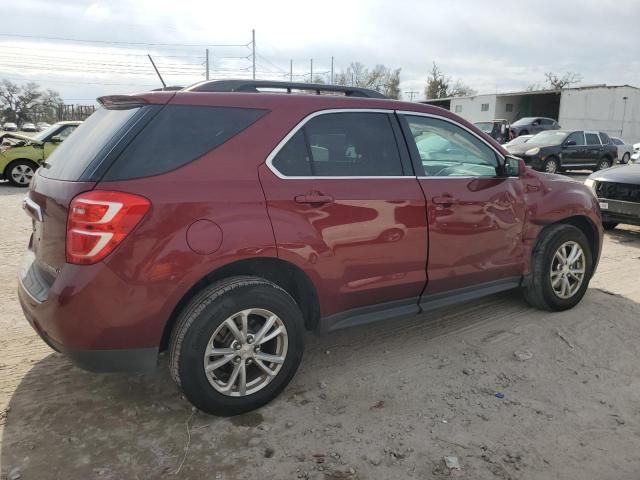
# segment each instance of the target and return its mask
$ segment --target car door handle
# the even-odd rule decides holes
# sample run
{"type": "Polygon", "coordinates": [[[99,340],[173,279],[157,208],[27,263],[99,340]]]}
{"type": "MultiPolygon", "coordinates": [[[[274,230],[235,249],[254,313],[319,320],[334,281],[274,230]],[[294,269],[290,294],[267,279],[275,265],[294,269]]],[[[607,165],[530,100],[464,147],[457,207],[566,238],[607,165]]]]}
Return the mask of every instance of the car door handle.
{"type": "Polygon", "coordinates": [[[329,195],[325,195],[318,192],[309,192],[308,194],[295,196],[295,202],[302,204],[322,204],[331,203],[334,201],[333,197],[329,195]]]}
{"type": "Polygon", "coordinates": [[[434,204],[441,205],[449,205],[458,204],[459,200],[457,198],[450,196],[448,196],[444,195],[446,196],[435,197],[434,196],[432,200],[434,204]]]}

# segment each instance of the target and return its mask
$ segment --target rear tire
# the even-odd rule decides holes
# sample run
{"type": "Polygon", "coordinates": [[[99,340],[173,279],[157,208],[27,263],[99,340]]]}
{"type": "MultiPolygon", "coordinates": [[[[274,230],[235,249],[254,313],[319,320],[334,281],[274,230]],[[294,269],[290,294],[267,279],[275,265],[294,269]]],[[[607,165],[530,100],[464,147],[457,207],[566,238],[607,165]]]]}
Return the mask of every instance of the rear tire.
{"type": "Polygon", "coordinates": [[[603,170],[607,168],[610,168],[612,164],[611,160],[607,158],[603,158],[599,160],[597,165],[594,170],[595,171],[603,170]]]}
{"type": "Polygon", "coordinates": [[[608,231],[613,230],[618,226],[618,223],[616,222],[603,222],[603,228],[608,231]]]}
{"type": "Polygon", "coordinates": [[[586,291],[592,274],[593,262],[591,248],[587,239],[583,232],[573,225],[559,224],[548,227],[542,232],[542,236],[535,247],[532,257],[530,280],[529,284],[523,288],[524,297],[530,305],[542,310],[559,311],[570,309],[580,302],[586,291]],[[574,281],[571,288],[575,287],[575,291],[564,298],[554,288],[552,278],[563,275],[562,268],[558,268],[558,253],[561,249],[570,248],[574,244],[578,246],[582,254],[582,260],[575,264],[574,268],[569,267],[566,271],[577,271],[581,269],[584,271],[580,285],[567,273],[568,282],[574,281]]]}
{"type": "Polygon", "coordinates": [[[291,296],[277,285],[261,278],[240,276],[223,280],[207,287],[194,297],[180,314],[171,336],[169,367],[173,379],[191,403],[204,412],[220,416],[238,415],[258,408],[275,398],[287,385],[294,375],[302,359],[304,347],[304,324],[302,312],[291,296]],[[260,336],[261,329],[273,317],[278,318],[260,336]],[[268,340],[275,331],[277,335],[268,340]],[[274,362],[264,358],[274,358],[274,362]]]}
{"type": "Polygon", "coordinates": [[[28,187],[32,178],[39,166],[33,161],[25,159],[11,161],[6,167],[4,175],[11,185],[18,187],[28,187]]]}

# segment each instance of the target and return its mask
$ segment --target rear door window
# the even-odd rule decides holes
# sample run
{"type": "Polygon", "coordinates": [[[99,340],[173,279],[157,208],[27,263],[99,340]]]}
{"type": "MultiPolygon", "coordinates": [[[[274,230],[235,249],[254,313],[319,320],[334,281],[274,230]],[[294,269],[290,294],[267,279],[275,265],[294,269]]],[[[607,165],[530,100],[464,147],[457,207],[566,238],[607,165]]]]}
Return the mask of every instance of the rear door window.
{"type": "Polygon", "coordinates": [[[600,140],[597,133],[586,133],[585,136],[587,145],[600,145],[600,140]]]}
{"type": "Polygon", "coordinates": [[[602,132],[599,133],[599,134],[601,142],[604,145],[606,145],[610,143],[610,138],[606,133],[602,132]]]}
{"type": "Polygon", "coordinates": [[[273,161],[273,165],[282,175],[294,177],[304,176],[331,177],[365,177],[402,176],[403,172],[399,150],[388,114],[369,112],[347,112],[320,115],[309,120],[289,141],[278,153],[273,161]]]}
{"type": "Polygon", "coordinates": [[[113,109],[100,108],[78,127],[73,135],[60,144],[48,158],[38,173],[42,176],[53,179],[69,181],[78,181],[87,168],[104,147],[125,128],[141,109],[140,107],[113,109]]]}
{"type": "Polygon", "coordinates": [[[267,112],[263,110],[239,108],[172,105],[167,105],[146,126],[123,151],[105,175],[104,180],[120,180],[144,177],[165,173],[185,165],[221,145],[248,127],[267,112]]]}

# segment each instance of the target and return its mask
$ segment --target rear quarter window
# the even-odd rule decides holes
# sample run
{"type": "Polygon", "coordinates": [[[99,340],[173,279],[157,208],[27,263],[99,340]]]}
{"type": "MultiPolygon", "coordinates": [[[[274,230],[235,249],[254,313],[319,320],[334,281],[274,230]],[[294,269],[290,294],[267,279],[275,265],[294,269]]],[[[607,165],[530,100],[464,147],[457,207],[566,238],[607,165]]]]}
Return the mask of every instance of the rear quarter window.
{"type": "Polygon", "coordinates": [[[109,147],[113,140],[119,138],[135,116],[139,113],[141,107],[134,107],[123,109],[112,109],[100,108],[78,127],[71,136],[63,141],[48,158],[38,173],[45,177],[58,180],[73,181],[79,180],[95,158],[99,157],[101,152],[109,147]]]}
{"type": "Polygon", "coordinates": [[[166,105],[129,144],[118,157],[105,175],[104,180],[122,180],[162,174],[178,168],[187,164],[219,146],[248,127],[267,112],[263,110],[242,108],[166,105]]]}

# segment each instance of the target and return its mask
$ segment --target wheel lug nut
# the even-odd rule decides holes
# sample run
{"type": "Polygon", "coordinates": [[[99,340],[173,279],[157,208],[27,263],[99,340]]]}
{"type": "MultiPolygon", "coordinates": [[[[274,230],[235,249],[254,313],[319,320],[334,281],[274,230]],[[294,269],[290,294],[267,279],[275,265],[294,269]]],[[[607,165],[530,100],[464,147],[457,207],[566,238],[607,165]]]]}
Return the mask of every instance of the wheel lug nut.
{"type": "Polygon", "coordinates": [[[234,361],[236,364],[240,362],[241,358],[240,356],[236,356],[234,359],[234,361]]]}

